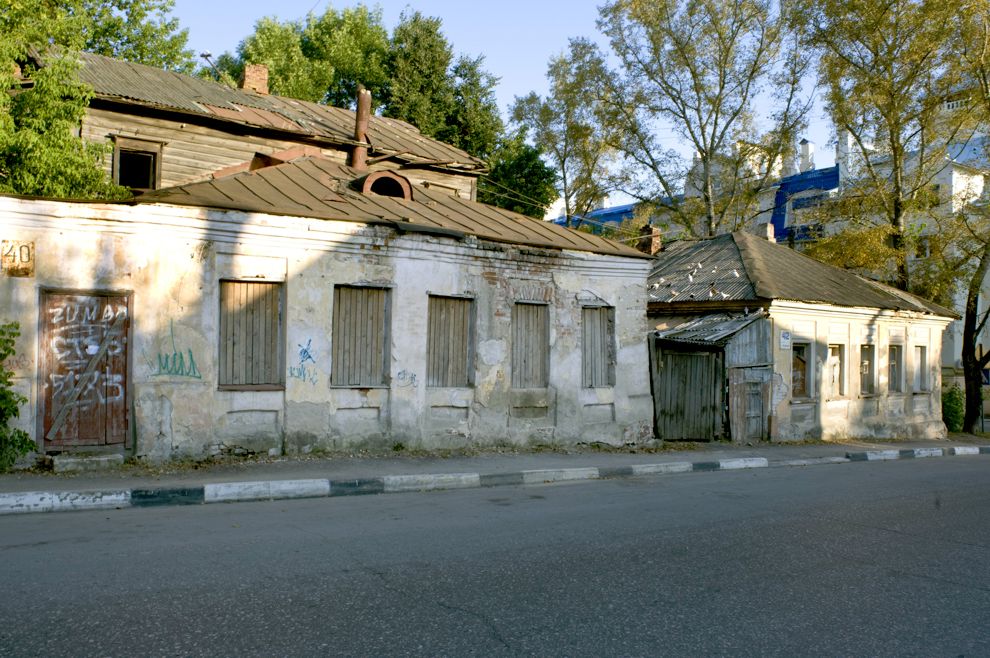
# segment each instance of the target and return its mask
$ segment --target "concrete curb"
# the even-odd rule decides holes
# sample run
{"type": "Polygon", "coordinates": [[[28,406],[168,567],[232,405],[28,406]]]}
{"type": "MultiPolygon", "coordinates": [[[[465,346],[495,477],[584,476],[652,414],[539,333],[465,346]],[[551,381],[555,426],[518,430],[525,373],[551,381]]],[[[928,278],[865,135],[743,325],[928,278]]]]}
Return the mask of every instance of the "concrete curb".
{"type": "Polygon", "coordinates": [[[844,457],[827,457],[771,461],[762,457],[753,457],[693,462],[664,462],[625,466],[546,469],[499,473],[454,473],[395,475],[351,480],[307,479],[212,483],[190,487],[137,488],[128,490],[50,492],[45,491],[0,493],[0,515],[6,514],[203,504],[360,495],[518,485],[538,485],[558,482],[660,475],[692,472],[725,471],[758,468],[807,466],[846,463],[857,461],[876,461],[990,454],[990,446],[957,446],[948,448],[927,448],[850,452],[844,457]]]}

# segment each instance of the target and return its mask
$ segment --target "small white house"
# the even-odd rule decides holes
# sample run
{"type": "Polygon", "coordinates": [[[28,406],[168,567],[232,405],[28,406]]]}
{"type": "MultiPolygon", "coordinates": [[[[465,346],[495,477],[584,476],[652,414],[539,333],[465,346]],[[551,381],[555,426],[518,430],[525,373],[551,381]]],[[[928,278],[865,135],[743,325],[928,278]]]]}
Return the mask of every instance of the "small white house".
{"type": "Polygon", "coordinates": [[[750,234],[739,232],[704,240],[668,244],[650,275],[649,314],[654,327],[651,357],[658,434],[661,439],[697,439],[730,438],[735,441],[864,438],[934,438],[946,436],[940,405],[942,332],[957,315],[923,299],[814,260],[788,248],[750,234]]]}

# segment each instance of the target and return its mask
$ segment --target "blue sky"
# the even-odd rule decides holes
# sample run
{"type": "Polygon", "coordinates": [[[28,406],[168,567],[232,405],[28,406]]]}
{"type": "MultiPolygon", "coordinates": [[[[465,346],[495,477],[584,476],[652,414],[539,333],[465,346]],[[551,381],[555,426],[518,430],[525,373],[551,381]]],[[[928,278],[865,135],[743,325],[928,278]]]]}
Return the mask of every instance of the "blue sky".
{"type": "MultiPolygon", "coordinates": [[[[442,19],[444,33],[457,54],[484,55],[486,68],[501,79],[496,91],[498,102],[504,116],[515,97],[534,91],[546,94],[545,74],[548,60],[566,49],[569,37],[585,36],[602,41],[594,23],[598,15],[597,6],[604,0],[387,0],[363,3],[381,8],[386,26],[389,30],[397,23],[403,10],[408,7],[442,19]]],[[[359,4],[351,1],[329,3],[325,0],[285,0],[275,3],[258,0],[176,0],[173,14],[189,32],[189,45],[197,54],[206,50],[218,55],[225,51],[234,51],[239,41],[252,32],[254,23],[263,16],[275,16],[282,20],[303,18],[310,11],[322,14],[329,4],[338,9],[359,4]]],[[[807,137],[817,145],[816,162],[818,167],[832,165],[833,149],[827,144],[830,138],[827,125],[820,118],[821,110],[816,108],[807,137]]]]}

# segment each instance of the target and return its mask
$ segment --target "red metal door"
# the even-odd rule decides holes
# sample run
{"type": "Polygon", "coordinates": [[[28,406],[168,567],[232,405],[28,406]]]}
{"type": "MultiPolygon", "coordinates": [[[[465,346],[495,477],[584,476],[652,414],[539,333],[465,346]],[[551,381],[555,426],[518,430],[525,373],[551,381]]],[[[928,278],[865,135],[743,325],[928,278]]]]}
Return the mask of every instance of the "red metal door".
{"type": "Polygon", "coordinates": [[[127,430],[127,361],[126,340],[129,322],[129,302],[127,296],[118,294],[45,292],[42,296],[42,381],[43,431],[46,450],[56,450],[78,446],[123,446],[127,430]]]}

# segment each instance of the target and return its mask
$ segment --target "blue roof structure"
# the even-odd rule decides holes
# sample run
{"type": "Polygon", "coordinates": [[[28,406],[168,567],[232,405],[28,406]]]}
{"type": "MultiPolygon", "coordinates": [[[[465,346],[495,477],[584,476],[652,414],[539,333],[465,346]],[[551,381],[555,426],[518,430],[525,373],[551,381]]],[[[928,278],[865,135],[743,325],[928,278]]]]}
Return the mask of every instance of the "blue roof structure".
{"type": "Polygon", "coordinates": [[[771,220],[778,241],[807,239],[809,235],[808,227],[787,227],[787,202],[794,194],[811,190],[820,190],[821,194],[802,197],[793,201],[792,208],[797,209],[817,205],[830,191],[839,188],[839,166],[810,170],[782,178],[779,182],[775,197],[771,220]]]}
{"type": "MultiPolygon", "coordinates": [[[[587,221],[592,228],[594,233],[599,233],[603,224],[619,224],[624,221],[632,218],[637,204],[628,204],[597,209],[586,214],[582,218],[583,221],[587,221]]],[[[566,226],[567,222],[567,217],[561,216],[553,220],[556,225],[566,226]]]]}

